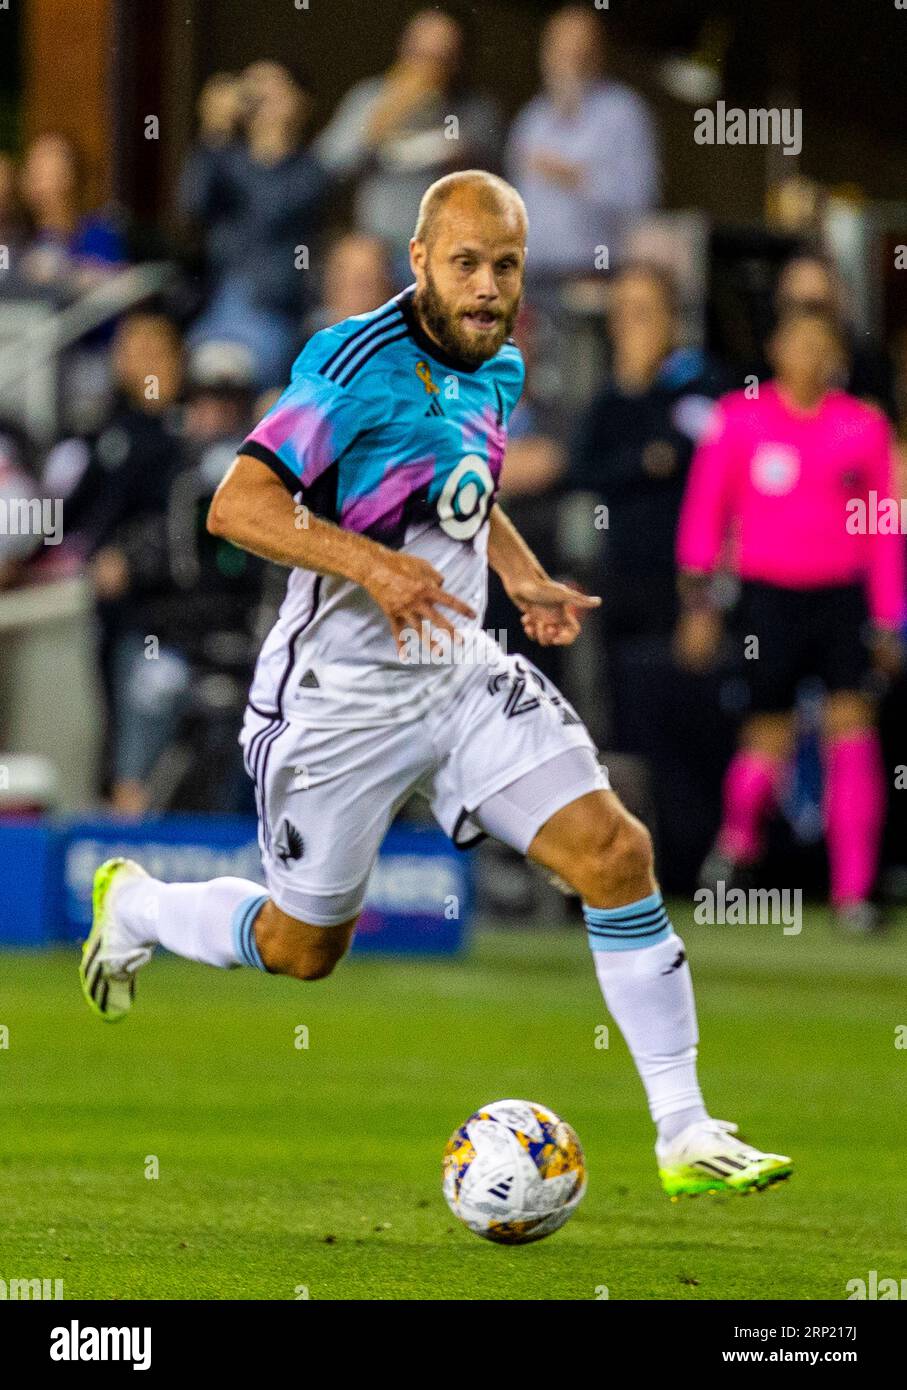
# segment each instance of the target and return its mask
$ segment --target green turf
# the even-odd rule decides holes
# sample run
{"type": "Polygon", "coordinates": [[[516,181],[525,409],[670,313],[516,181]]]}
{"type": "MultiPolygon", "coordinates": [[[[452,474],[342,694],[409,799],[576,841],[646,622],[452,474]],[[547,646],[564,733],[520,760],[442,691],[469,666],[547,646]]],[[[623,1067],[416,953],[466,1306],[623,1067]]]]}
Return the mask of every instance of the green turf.
{"type": "Polygon", "coordinates": [[[844,1298],[851,1278],[906,1275],[903,1193],[907,1051],[895,1047],[897,1026],[907,1025],[907,943],[902,928],[885,940],[839,941],[816,913],[798,938],[769,927],[693,927],[676,911],[698,983],[702,1080],[713,1114],[738,1121],[753,1141],[794,1155],[793,1180],[767,1194],[669,1203],[658,1188],[641,1088],[615,1029],[607,1051],[595,1047],[596,1026],[607,1021],[581,932],[483,934],[466,962],[348,961],[331,980],[306,986],[244,970],[224,973],[163,957],[142,974],[135,1014],[118,1025],[105,1025],[91,1015],[79,995],[75,952],[0,954],[0,1022],[9,1028],[8,1048],[0,1047],[0,1278],[63,1278],[66,1298],[294,1298],[302,1285],[313,1299],[593,1299],[604,1285],[613,1299],[844,1298]],[[571,1120],[585,1145],[590,1175],[586,1199],[566,1229],[535,1246],[502,1249],[475,1238],[450,1216],[440,1194],[440,1155],[448,1134],[478,1105],[508,1095],[541,1101],[571,1120]],[[308,1049],[293,1046],[299,1024],[309,1028],[308,1049]],[[144,1176],[149,1154],[160,1161],[159,1179],[144,1176]]]}

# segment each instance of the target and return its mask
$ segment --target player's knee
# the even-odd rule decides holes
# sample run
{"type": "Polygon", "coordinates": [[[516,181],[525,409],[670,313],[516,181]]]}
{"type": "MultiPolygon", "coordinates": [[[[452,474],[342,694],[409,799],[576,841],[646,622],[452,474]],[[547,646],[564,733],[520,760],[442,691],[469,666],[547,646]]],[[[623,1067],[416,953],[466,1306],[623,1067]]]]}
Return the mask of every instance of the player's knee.
{"type": "Polygon", "coordinates": [[[863,732],[874,727],[874,710],[869,700],[859,692],[837,692],[828,698],[824,716],[824,734],[827,739],[836,739],[863,732]]]}
{"type": "Polygon", "coordinates": [[[272,962],[267,965],[272,972],[288,975],[296,979],[309,982],[328,978],[346,951],[346,942],[340,943],[330,939],[321,944],[302,943],[288,941],[272,955],[272,962]]]}
{"type": "Polygon", "coordinates": [[[316,927],[293,919],[276,909],[271,903],[262,913],[256,926],[257,944],[263,961],[269,972],[288,976],[304,981],[314,981],[327,978],[348,950],[356,920],[334,927],[316,927]]]}
{"type": "Polygon", "coordinates": [[[293,959],[292,968],[287,972],[297,979],[305,981],[314,981],[326,978],[332,973],[342,954],[320,950],[316,953],[311,951],[301,953],[293,959]]]}
{"type": "Polygon", "coordinates": [[[789,756],[793,740],[793,717],[789,714],[763,714],[754,716],[747,721],[742,732],[741,743],[747,750],[761,754],[766,757],[781,760],[789,756]]]}
{"type": "Polygon", "coordinates": [[[652,839],[646,827],[627,811],[623,810],[618,816],[595,826],[580,858],[580,883],[578,888],[584,900],[593,904],[606,904],[610,898],[631,895],[643,898],[651,890],[654,861],[652,839]]]}

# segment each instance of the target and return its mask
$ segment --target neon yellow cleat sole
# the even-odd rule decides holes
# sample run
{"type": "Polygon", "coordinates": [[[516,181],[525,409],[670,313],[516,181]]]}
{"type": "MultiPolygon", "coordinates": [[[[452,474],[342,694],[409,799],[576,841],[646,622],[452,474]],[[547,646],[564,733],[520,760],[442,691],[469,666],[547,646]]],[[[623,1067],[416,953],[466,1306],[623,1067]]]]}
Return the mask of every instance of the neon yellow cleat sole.
{"type": "Polygon", "coordinates": [[[719,1176],[717,1172],[711,1174],[694,1165],[678,1168],[658,1169],[664,1192],[674,1201],[683,1196],[714,1195],[721,1193],[734,1193],[743,1195],[766,1190],[788,1179],[793,1174],[793,1162],[789,1159],[772,1155],[731,1176],[719,1176]]]}
{"type": "MultiPolygon", "coordinates": [[[[93,884],[93,917],[91,930],[82,946],[79,975],[82,992],[88,1006],[96,1016],[109,1023],[121,1020],[131,1009],[135,993],[135,970],[125,969],[126,961],[121,952],[115,969],[110,960],[110,937],[111,921],[108,905],[110,891],[115,881],[124,870],[132,876],[144,875],[145,871],[133,861],[121,858],[105,861],[96,871],[93,884]]],[[[131,956],[147,959],[149,953],[132,951],[131,956]]]]}

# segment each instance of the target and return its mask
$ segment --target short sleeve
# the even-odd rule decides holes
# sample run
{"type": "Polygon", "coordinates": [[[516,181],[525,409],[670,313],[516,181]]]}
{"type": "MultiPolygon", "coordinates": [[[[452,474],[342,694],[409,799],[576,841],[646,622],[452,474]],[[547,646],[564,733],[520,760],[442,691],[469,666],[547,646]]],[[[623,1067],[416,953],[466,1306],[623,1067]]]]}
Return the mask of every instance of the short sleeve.
{"type": "Polygon", "coordinates": [[[309,490],[373,423],[368,403],[354,396],[317,373],[299,373],[246,439],[239,452],[256,458],[272,469],[294,495],[309,490]]]}

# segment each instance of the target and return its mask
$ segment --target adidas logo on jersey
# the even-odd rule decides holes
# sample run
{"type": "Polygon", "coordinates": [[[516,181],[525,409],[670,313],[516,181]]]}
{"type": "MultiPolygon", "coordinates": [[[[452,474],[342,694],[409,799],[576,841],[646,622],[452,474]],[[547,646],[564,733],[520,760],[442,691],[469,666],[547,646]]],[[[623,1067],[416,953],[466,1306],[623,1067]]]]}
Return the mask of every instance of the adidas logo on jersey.
{"type": "Polygon", "coordinates": [[[299,682],[299,687],[309,689],[320,688],[320,684],[314,671],[310,667],[303,675],[299,682]]]}

